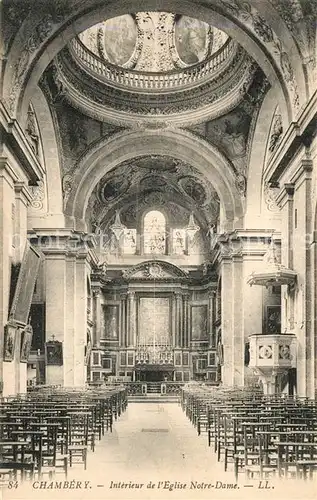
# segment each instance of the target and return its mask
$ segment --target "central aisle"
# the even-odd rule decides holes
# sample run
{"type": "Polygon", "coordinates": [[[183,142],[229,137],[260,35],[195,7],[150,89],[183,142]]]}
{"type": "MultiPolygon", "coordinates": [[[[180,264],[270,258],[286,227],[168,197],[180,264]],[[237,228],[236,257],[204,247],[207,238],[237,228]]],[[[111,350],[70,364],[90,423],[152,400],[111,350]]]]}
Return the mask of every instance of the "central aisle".
{"type": "Polygon", "coordinates": [[[207,434],[198,437],[197,432],[184,415],[179,405],[170,403],[161,404],[149,403],[131,403],[126,412],[115,425],[112,434],[107,435],[105,440],[98,445],[98,450],[95,456],[90,456],[90,466],[96,459],[96,466],[101,467],[108,471],[109,476],[121,474],[123,470],[131,476],[140,475],[156,476],[187,479],[196,478],[198,473],[200,477],[205,476],[211,478],[211,471],[214,477],[216,470],[223,471],[223,465],[217,462],[211,448],[207,448],[207,434]]]}

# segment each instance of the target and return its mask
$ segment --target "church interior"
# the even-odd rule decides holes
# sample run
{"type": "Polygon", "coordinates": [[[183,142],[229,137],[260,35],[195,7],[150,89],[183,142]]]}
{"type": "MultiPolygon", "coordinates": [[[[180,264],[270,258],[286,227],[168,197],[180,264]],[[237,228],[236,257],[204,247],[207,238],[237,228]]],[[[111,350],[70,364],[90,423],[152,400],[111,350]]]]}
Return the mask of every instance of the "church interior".
{"type": "MultiPolygon", "coordinates": [[[[315,0],[135,0],[131,1],[69,0],[3,0],[1,7],[0,166],[0,299],[1,479],[31,484],[32,499],[57,479],[84,478],[89,483],[93,469],[102,475],[101,464],[112,471],[110,490],[134,489],[115,479],[139,442],[141,468],[183,467],[183,473],[196,470],[197,478],[209,477],[208,489],[240,481],[317,480],[317,5],[315,0]],[[210,480],[210,470],[197,466],[206,460],[225,482],[210,480]]],[[[163,483],[152,488],[197,489],[194,482],[163,483]]]]}

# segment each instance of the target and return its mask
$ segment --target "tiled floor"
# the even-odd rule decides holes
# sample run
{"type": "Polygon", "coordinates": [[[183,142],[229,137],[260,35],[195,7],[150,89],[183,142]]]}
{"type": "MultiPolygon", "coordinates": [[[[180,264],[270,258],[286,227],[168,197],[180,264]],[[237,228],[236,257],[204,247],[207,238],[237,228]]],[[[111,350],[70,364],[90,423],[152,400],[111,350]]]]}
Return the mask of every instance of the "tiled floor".
{"type": "Polygon", "coordinates": [[[59,474],[54,478],[52,490],[50,480],[46,477],[46,484],[36,482],[25,487],[3,491],[3,499],[79,499],[83,498],[112,500],[165,499],[173,498],[193,500],[200,499],[258,498],[265,499],[315,498],[315,493],[311,486],[301,487],[271,483],[267,484],[272,488],[259,488],[258,481],[254,481],[251,487],[246,487],[243,476],[234,490],[235,482],[231,471],[224,473],[222,463],[218,463],[211,448],[208,448],[206,435],[199,436],[177,404],[133,403],[114,425],[113,432],[107,434],[97,444],[95,453],[89,452],[87,470],[83,471],[82,465],[78,464],[70,469],[68,482],[63,489],[57,488],[55,482],[65,481],[59,474]],[[230,488],[223,488],[224,485],[230,485],[230,488]]]}

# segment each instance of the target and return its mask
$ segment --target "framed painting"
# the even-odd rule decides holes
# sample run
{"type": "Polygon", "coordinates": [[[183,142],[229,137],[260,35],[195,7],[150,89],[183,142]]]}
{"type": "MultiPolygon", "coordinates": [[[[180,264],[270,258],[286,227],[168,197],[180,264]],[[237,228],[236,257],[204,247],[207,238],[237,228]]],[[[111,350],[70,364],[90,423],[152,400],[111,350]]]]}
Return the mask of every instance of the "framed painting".
{"type": "Polygon", "coordinates": [[[45,357],[46,363],[47,365],[51,365],[62,366],[63,364],[63,346],[62,342],[57,341],[53,340],[55,341],[50,341],[45,344],[45,357]]]}
{"type": "Polygon", "coordinates": [[[13,361],[14,357],[16,341],[16,335],[17,329],[16,325],[8,323],[4,328],[4,361],[9,361],[9,362],[13,361]]]}
{"type": "Polygon", "coordinates": [[[108,304],[103,306],[103,319],[104,323],[103,326],[105,338],[111,340],[118,340],[119,330],[119,305],[110,305],[108,304]]]}
{"type": "Polygon", "coordinates": [[[27,363],[29,356],[32,344],[33,330],[31,325],[27,325],[22,331],[21,347],[20,356],[20,362],[27,363]]]}
{"type": "Polygon", "coordinates": [[[191,340],[197,340],[206,339],[208,336],[208,330],[207,326],[208,320],[208,312],[207,305],[191,305],[191,340]]]}
{"type": "Polygon", "coordinates": [[[38,252],[31,246],[27,243],[22,261],[18,271],[15,283],[10,284],[15,291],[11,290],[12,294],[12,303],[10,311],[10,319],[11,319],[19,323],[27,324],[28,322],[35,284],[37,277],[41,258],[38,252]]]}

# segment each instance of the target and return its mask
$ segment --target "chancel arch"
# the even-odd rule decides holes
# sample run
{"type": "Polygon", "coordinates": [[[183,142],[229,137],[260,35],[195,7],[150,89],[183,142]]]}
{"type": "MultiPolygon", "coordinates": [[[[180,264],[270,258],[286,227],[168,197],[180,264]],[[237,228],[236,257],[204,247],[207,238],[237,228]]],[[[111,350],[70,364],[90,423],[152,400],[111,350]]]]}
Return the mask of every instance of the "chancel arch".
{"type": "Polygon", "coordinates": [[[97,183],[107,171],[109,171],[124,161],[148,154],[154,154],[170,156],[173,151],[173,157],[188,162],[202,173],[213,185],[218,194],[223,210],[222,226],[227,229],[232,229],[238,224],[243,224],[243,205],[235,181],[235,177],[230,164],[221,153],[205,141],[186,131],[178,130],[164,130],[159,132],[146,130],[138,132],[125,132],[116,136],[105,142],[93,147],[78,164],[72,183],[72,187],[67,199],[65,212],[70,226],[82,230],[86,228],[85,213],[90,194],[97,183]]]}
{"type": "Polygon", "coordinates": [[[1,63],[0,136],[3,141],[0,160],[0,240],[4,242],[0,254],[0,289],[4,290],[0,303],[0,384],[3,377],[5,397],[13,380],[13,392],[25,392],[39,362],[37,383],[69,387],[99,384],[109,377],[131,384],[165,382],[165,376],[178,388],[190,380],[245,387],[263,378],[267,393],[280,391],[313,397],[316,386],[316,223],[311,212],[316,203],[316,10],[313,1],[305,0],[191,0],[159,0],[103,2],[96,0],[29,1],[9,0],[4,2],[4,56],[1,63]],[[19,323],[10,309],[10,298],[25,303],[20,288],[28,297],[34,317],[19,323]],[[36,280],[36,290],[15,286],[15,272],[36,280]],[[276,360],[262,373],[260,364],[271,360],[267,333],[273,337],[276,360]],[[38,271],[28,260],[34,251],[42,258],[38,271]],[[31,328],[35,333],[29,360],[24,339],[30,341],[31,328]],[[106,23],[113,32],[105,44],[106,23]],[[17,342],[15,353],[11,336],[15,331],[17,342]],[[122,41],[130,43],[129,51],[122,50],[122,41]],[[28,239],[32,248],[22,256],[28,239]],[[194,35],[202,28],[198,42],[194,35]]]}

